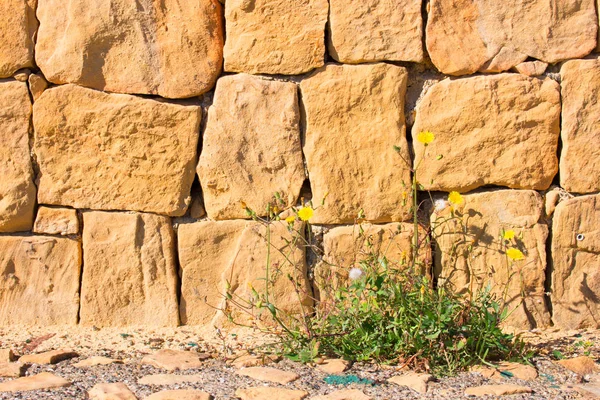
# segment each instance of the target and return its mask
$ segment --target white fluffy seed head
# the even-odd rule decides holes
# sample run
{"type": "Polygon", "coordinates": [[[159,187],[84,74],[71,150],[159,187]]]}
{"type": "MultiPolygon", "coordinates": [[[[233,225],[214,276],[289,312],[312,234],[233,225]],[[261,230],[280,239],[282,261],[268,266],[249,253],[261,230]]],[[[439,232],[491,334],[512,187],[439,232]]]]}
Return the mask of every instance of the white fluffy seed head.
{"type": "Polygon", "coordinates": [[[436,212],[439,212],[443,210],[448,206],[448,202],[445,199],[441,198],[434,201],[434,208],[436,212]]]}
{"type": "Polygon", "coordinates": [[[360,279],[363,275],[364,274],[362,270],[358,268],[351,268],[349,272],[349,279],[354,280],[360,279]]]}

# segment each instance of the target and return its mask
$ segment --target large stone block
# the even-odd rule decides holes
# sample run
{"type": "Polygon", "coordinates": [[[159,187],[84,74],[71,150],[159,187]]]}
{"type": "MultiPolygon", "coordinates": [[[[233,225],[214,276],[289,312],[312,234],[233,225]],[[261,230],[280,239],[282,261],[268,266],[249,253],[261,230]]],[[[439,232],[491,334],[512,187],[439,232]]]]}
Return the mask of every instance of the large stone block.
{"type": "Polygon", "coordinates": [[[591,52],[596,46],[598,19],[595,10],[594,0],[552,0],[548,1],[534,0],[513,0],[501,2],[493,0],[432,0],[429,4],[430,9],[426,31],[426,43],[428,52],[434,64],[441,72],[452,75],[470,74],[477,71],[488,72],[498,72],[507,70],[531,57],[552,64],[563,60],[582,57],[591,52]]]}
{"type": "Polygon", "coordinates": [[[190,202],[190,189],[193,181],[201,112],[199,107],[178,105],[121,94],[108,94],[72,85],[67,85],[46,90],[34,106],[35,150],[40,169],[38,202],[45,204],[107,210],[132,210],[179,216],[184,214],[190,202]]]}
{"type": "MultiPolygon", "coordinates": [[[[189,224],[180,225],[178,231],[178,241],[179,257],[182,273],[182,282],[180,310],[182,323],[187,325],[222,324],[227,320],[214,307],[226,308],[236,316],[236,322],[251,322],[247,316],[225,299],[228,284],[234,296],[246,300],[252,299],[251,286],[259,293],[265,294],[265,279],[267,275],[267,255],[269,247],[266,226],[253,221],[233,220],[229,221],[206,221],[189,224]]],[[[279,308],[290,313],[298,312],[301,304],[309,308],[312,303],[312,294],[308,283],[304,249],[299,242],[294,241],[284,221],[271,224],[270,235],[270,245],[269,292],[270,300],[279,308]],[[298,282],[299,293],[288,278],[288,274],[298,282]]]]}
{"type": "Polygon", "coordinates": [[[78,235],[80,230],[79,218],[76,210],[64,208],[55,208],[40,206],[38,209],[33,230],[35,233],[55,235],[78,235]]]}
{"type": "Polygon", "coordinates": [[[76,0],[72,1],[54,0],[40,0],[37,13],[40,24],[36,46],[36,60],[48,81],[58,84],[73,83],[97,89],[121,93],[154,94],[169,98],[182,98],[200,95],[212,88],[221,70],[223,41],[222,6],[215,0],[76,0]]]}
{"type": "Polygon", "coordinates": [[[548,226],[542,222],[543,199],[536,191],[498,190],[464,195],[464,204],[452,213],[452,206],[437,210],[431,215],[432,233],[438,249],[435,253],[435,266],[438,273],[440,284],[447,285],[452,289],[465,294],[475,294],[489,286],[491,292],[501,304],[505,304],[509,314],[506,321],[507,325],[526,329],[549,326],[550,316],[545,302],[546,240],[548,236],[548,226]],[[525,257],[521,260],[513,260],[507,254],[507,249],[517,248],[525,257]],[[505,239],[503,232],[514,231],[514,238],[505,239]]]}
{"type": "Polygon", "coordinates": [[[598,224],[600,220],[600,195],[590,195],[571,199],[559,203],[555,210],[553,219],[552,250],[553,269],[552,274],[552,291],[553,321],[556,326],[568,329],[591,328],[600,328],[600,228],[598,224]]]}
{"type": "Polygon", "coordinates": [[[0,78],[4,78],[12,76],[14,72],[20,69],[34,66],[34,38],[37,30],[38,24],[35,13],[37,0],[1,0],[0,5],[0,78]]]}
{"type": "Polygon", "coordinates": [[[84,263],[81,296],[80,324],[89,326],[93,325],[99,327],[140,325],[157,327],[178,325],[177,278],[175,251],[175,240],[170,218],[153,214],[131,213],[87,212],[83,214],[84,223],[83,236],[84,263]]]}
{"type": "Polygon", "coordinates": [[[266,215],[267,206],[277,191],[289,206],[295,204],[305,178],[300,136],[297,87],[294,83],[270,81],[244,74],[222,77],[218,82],[213,105],[209,108],[207,125],[203,138],[203,148],[198,167],[198,173],[203,190],[204,202],[209,217],[216,219],[247,218],[246,210],[240,206],[242,201],[259,215],[266,215]]]}
{"type": "Polygon", "coordinates": [[[452,80],[445,80],[434,85],[423,98],[417,107],[415,123],[412,130],[415,150],[418,181],[428,190],[436,190],[465,192],[486,185],[506,186],[511,188],[544,190],[549,187],[558,170],[557,148],[560,131],[560,97],[559,86],[554,80],[531,78],[517,74],[502,74],[452,80]],[[421,131],[429,131],[435,134],[435,140],[425,148],[416,138],[421,131]]]}
{"type": "Polygon", "coordinates": [[[598,116],[600,112],[600,104],[598,100],[600,93],[600,60],[596,58],[588,60],[575,60],[566,62],[561,68],[562,122],[561,136],[563,145],[561,153],[560,166],[560,179],[561,187],[571,192],[584,193],[600,192],[600,120],[598,116]]]}
{"type": "Polygon", "coordinates": [[[81,246],[78,241],[66,238],[35,236],[0,236],[0,272],[2,276],[0,283],[0,326],[21,325],[36,326],[59,325],[77,325],[79,305],[79,289],[81,265],[81,246]]]}
{"type": "Polygon", "coordinates": [[[325,27],[328,16],[328,0],[228,0],[225,4],[227,38],[224,49],[224,67],[226,71],[259,74],[281,74],[292,75],[307,72],[324,64],[325,52],[325,27]]]}
{"type": "Polygon", "coordinates": [[[312,223],[334,224],[352,223],[362,208],[367,220],[373,222],[403,221],[409,216],[411,179],[409,166],[405,161],[411,160],[405,135],[404,100],[407,84],[407,71],[401,67],[381,63],[357,66],[328,64],[300,83],[306,117],[306,135],[304,149],[314,199],[318,204],[327,196],[324,207],[317,209],[312,223]],[[394,151],[394,145],[399,147],[400,155],[394,151]]]}
{"type": "Polygon", "coordinates": [[[30,157],[29,140],[29,131],[32,108],[26,83],[12,81],[0,83],[0,222],[0,232],[10,232],[25,231],[31,229],[33,222],[36,197],[36,188],[33,181],[33,174],[30,157]]]}
{"type": "Polygon", "coordinates": [[[330,0],[330,36],[329,51],[333,58],[344,63],[359,63],[388,60],[422,62],[424,58],[423,45],[423,25],[420,0],[381,1],[377,0],[358,1],[346,0],[330,0]]]}

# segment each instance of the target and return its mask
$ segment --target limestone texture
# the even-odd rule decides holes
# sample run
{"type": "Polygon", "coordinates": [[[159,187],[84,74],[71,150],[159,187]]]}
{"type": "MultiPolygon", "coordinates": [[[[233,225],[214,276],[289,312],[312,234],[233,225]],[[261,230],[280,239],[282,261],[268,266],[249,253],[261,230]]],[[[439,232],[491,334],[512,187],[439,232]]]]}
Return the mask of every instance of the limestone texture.
{"type": "Polygon", "coordinates": [[[215,93],[214,101],[208,112],[207,126],[203,136],[203,147],[197,171],[203,190],[205,208],[210,218],[215,219],[249,218],[242,205],[242,201],[260,216],[266,216],[268,203],[274,203],[274,194],[278,193],[288,206],[295,205],[305,177],[300,135],[297,87],[294,83],[270,81],[245,74],[237,74],[219,79],[215,93]]]}
{"type": "Polygon", "coordinates": [[[405,135],[404,99],[406,91],[408,74],[404,68],[382,63],[356,66],[328,64],[300,83],[306,118],[306,129],[304,149],[314,202],[319,205],[325,199],[324,206],[317,209],[311,222],[321,224],[353,223],[362,208],[366,220],[374,222],[402,221],[408,218],[411,179],[409,166],[403,160],[410,161],[408,146],[405,135]],[[398,147],[400,155],[394,151],[394,146],[398,147]]]}
{"type": "MultiPolygon", "coordinates": [[[[181,322],[188,325],[225,324],[226,319],[214,307],[229,310],[237,318],[237,322],[247,322],[248,317],[226,301],[223,295],[228,290],[236,296],[247,298],[252,295],[250,284],[259,294],[264,292],[265,284],[267,251],[268,247],[266,238],[267,230],[262,224],[252,221],[232,220],[230,221],[205,221],[180,225],[178,231],[178,244],[182,283],[180,304],[181,322]]],[[[304,307],[310,307],[312,303],[310,295],[304,249],[300,244],[286,243],[292,239],[284,221],[274,223],[270,229],[271,242],[270,299],[280,309],[290,313],[299,311],[300,303],[294,287],[286,275],[290,274],[299,284],[301,302],[304,307]]]]}
{"type": "Polygon", "coordinates": [[[79,232],[79,221],[77,211],[73,209],[61,208],[55,208],[40,206],[38,209],[33,229],[34,234],[35,233],[57,235],[77,235],[79,232]]]}
{"type": "Polygon", "coordinates": [[[0,4],[0,39],[0,78],[4,78],[12,76],[17,70],[34,66],[34,39],[38,26],[38,22],[35,15],[37,0],[2,0],[0,4]]]}
{"type": "Polygon", "coordinates": [[[193,180],[201,112],[198,106],[184,106],[119,94],[109,94],[73,85],[66,85],[46,90],[34,106],[35,150],[40,169],[38,201],[43,204],[105,210],[131,210],[178,216],[184,215],[190,200],[190,191],[193,180]]]}
{"type": "MultiPolygon", "coordinates": [[[[33,181],[33,173],[30,159],[29,138],[29,131],[32,108],[26,84],[13,81],[0,82],[0,144],[0,174],[1,178],[0,183],[0,233],[26,231],[31,229],[33,222],[36,197],[36,188],[33,181]]],[[[0,13],[4,5],[4,1],[0,7],[0,13]]],[[[2,30],[0,22],[0,38],[2,30]]]]}
{"type": "Polygon", "coordinates": [[[35,236],[0,236],[0,273],[3,277],[0,281],[0,326],[22,325],[29,326],[64,325],[76,325],[79,306],[79,288],[81,261],[81,246],[77,241],[66,238],[35,236]]]}
{"type": "Polygon", "coordinates": [[[175,240],[170,218],[153,214],[102,212],[93,211],[84,213],[83,218],[84,223],[83,236],[84,262],[81,296],[80,325],[101,327],[141,325],[158,327],[178,325],[177,286],[177,275],[175,253],[175,240]]]}
{"type": "Polygon", "coordinates": [[[451,207],[432,214],[431,219],[433,236],[438,249],[435,255],[435,267],[439,274],[439,284],[461,293],[476,293],[489,285],[492,292],[509,312],[505,325],[526,329],[547,327],[550,323],[550,316],[545,302],[546,244],[548,229],[542,218],[544,205],[542,197],[536,191],[522,190],[497,190],[488,192],[474,193],[463,196],[463,204],[455,208],[456,218],[451,218],[451,207]],[[512,260],[507,254],[507,249],[517,249],[523,253],[523,260],[512,260]],[[513,238],[505,239],[503,235],[508,230],[515,234],[513,238]]]}
{"type": "Polygon", "coordinates": [[[433,85],[417,106],[415,123],[412,129],[418,180],[426,190],[433,190],[466,192],[485,185],[505,186],[510,188],[544,190],[549,187],[558,170],[557,148],[560,131],[560,96],[558,83],[548,78],[543,80],[515,74],[492,75],[452,80],[448,79],[433,85]],[[436,139],[426,147],[418,141],[418,134],[423,131],[431,131],[436,139]]]}
{"type": "Polygon", "coordinates": [[[600,195],[588,195],[564,201],[557,205],[553,216],[552,255],[553,264],[552,275],[552,289],[553,321],[556,326],[563,329],[600,328],[600,303],[598,299],[600,295],[600,270],[598,266],[600,262],[600,230],[598,226],[600,219],[600,195]]]}
{"type": "Polygon", "coordinates": [[[507,70],[531,57],[552,64],[568,59],[584,57],[596,47],[598,18],[595,11],[594,0],[561,1],[513,0],[502,2],[491,0],[432,0],[429,4],[429,11],[426,32],[426,45],[433,64],[443,73],[453,75],[464,75],[476,72],[499,72],[507,70]]]}
{"type": "Polygon", "coordinates": [[[424,58],[423,45],[423,24],[421,12],[421,1],[417,0],[386,1],[374,0],[360,1],[344,0],[330,0],[329,39],[329,52],[335,60],[344,63],[361,63],[387,60],[396,61],[422,62],[424,58]]]}
{"type": "Polygon", "coordinates": [[[597,100],[600,93],[600,62],[598,58],[586,60],[575,60],[564,63],[561,70],[562,120],[561,140],[563,145],[560,162],[560,179],[561,187],[570,192],[581,193],[591,193],[600,191],[600,120],[597,116],[600,112],[600,104],[597,100]]]}
{"type": "Polygon", "coordinates": [[[138,94],[153,94],[168,98],[183,98],[197,96],[211,89],[221,71],[223,41],[222,6],[215,0],[144,0],[133,2],[126,0],[78,0],[66,2],[62,0],[44,0],[39,2],[37,14],[40,24],[36,46],[36,61],[49,82],[57,84],[73,83],[92,88],[112,92],[138,94]]]}
{"type": "Polygon", "coordinates": [[[323,65],[325,56],[325,27],[328,17],[328,0],[228,0],[225,4],[225,11],[227,38],[224,49],[224,70],[230,72],[245,72],[255,74],[278,74],[293,75],[305,73],[323,65]]]}

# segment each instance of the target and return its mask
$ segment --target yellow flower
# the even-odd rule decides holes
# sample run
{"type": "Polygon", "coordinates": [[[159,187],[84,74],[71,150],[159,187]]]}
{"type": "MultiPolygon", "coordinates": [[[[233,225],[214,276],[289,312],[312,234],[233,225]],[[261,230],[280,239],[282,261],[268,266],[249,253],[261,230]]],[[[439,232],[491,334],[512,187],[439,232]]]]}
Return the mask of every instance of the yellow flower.
{"type": "Polygon", "coordinates": [[[435,140],[435,136],[432,132],[426,131],[424,131],[417,134],[417,141],[418,141],[426,146],[431,143],[435,140]]]}
{"type": "Polygon", "coordinates": [[[309,221],[312,217],[314,213],[314,210],[310,207],[306,206],[302,208],[297,212],[299,218],[303,221],[309,221]]]}
{"type": "Polygon", "coordinates": [[[505,230],[503,234],[503,238],[506,240],[511,240],[515,237],[515,233],[514,230],[505,230]]]}
{"type": "Polygon", "coordinates": [[[524,259],[524,255],[519,249],[515,248],[510,248],[506,251],[506,255],[512,260],[516,260],[515,261],[524,259]]]}
{"type": "Polygon", "coordinates": [[[288,217],[284,220],[289,224],[295,223],[294,222],[296,218],[294,215],[288,217]]]}
{"type": "Polygon", "coordinates": [[[450,204],[455,205],[459,205],[463,203],[465,201],[464,200],[461,194],[455,191],[453,191],[449,193],[448,200],[450,204]]]}
{"type": "Polygon", "coordinates": [[[242,209],[247,209],[247,205],[244,201],[240,201],[240,205],[242,209]]]}

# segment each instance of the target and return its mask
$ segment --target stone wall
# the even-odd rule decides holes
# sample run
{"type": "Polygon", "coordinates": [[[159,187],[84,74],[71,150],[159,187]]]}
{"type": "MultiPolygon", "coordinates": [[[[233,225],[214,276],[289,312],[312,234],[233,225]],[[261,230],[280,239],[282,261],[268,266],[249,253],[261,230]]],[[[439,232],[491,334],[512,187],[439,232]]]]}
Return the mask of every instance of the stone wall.
{"type": "MultiPolygon", "coordinates": [[[[438,282],[450,282],[460,291],[490,285],[511,304],[510,324],[524,328],[555,326],[563,328],[600,327],[600,67],[596,0],[541,1],[445,0],[226,0],[41,0],[1,0],[0,11],[0,323],[4,325],[82,324],[100,327],[131,325],[161,326],[217,324],[224,320],[214,308],[222,305],[226,284],[239,296],[248,296],[249,285],[260,288],[267,251],[264,227],[248,219],[242,203],[262,214],[276,191],[288,206],[327,199],[311,219],[327,259],[351,266],[356,261],[353,223],[361,209],[379,246],[393,247],[392,255],[402,259],[411,249],[410,199],[411,169],[416,169],[423,199],[443,199],[451,190],[465,194],[460,221],[447,218],[453,211],[441,200],[429,218],[436,239],[429,259],[438,282]],[[512,242],[525,256],[513,263],[506,256],[505,231],[515,231],[512,242]],[[421,130],[434,132],[435,140],[426,147],[415,138],[421,130]],[[407,229],[394,241],[385,236],[399,226],[407,229]]],[[[275,227],[271,262],[288,265],[309,294],[314,288],[314,263],[302,247],[289,243],[287,229],[275,227]]],[[[294,298],[288,279],[277,279],[273,294],[284,308],[299,300],[309,306],[312,298],[294,298]]]]}

